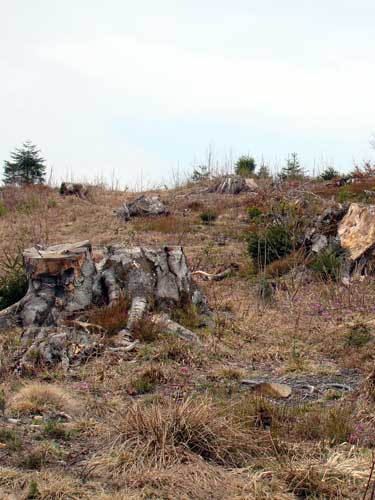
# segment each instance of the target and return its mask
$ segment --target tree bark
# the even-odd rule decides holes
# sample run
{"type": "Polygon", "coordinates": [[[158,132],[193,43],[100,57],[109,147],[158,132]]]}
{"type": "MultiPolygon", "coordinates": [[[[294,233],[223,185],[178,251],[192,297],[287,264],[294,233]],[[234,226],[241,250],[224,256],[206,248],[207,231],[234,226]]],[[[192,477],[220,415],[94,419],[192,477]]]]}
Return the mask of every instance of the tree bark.
{"type": "Polygon", "coordinates": [[[131,305],[128,317],[127,329],[131,331],[147,312],[162,312],[168,314],[175,307],[185,308],[193,304],[201,315],[208,315],[209,311],[205,297],[193,280],[182,247],[145,248],[141,247],[128,248],[117,245],[105,250],[103,260],[98,264],[93,263],[92,248],[89,240],[73,244],[56,245],[46,248],[37,246],[24,251],[24,258],[29,284],[27,293],[21,301],[0,313],[0,328],[7,325],[12,318],[24,327],[33,326],[51,326],[59,324],[60,320],[76,317],[92,304],[103,305],[113,304],[122,296],[128,298],[131,305]]]}

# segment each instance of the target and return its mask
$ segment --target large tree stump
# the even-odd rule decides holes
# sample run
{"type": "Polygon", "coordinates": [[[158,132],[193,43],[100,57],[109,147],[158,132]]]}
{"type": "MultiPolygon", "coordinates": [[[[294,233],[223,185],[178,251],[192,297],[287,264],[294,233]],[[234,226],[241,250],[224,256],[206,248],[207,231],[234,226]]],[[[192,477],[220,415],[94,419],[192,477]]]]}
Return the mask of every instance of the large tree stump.
{"type": "Polygon", "coordinates": [[[0,325],[5,323],[13,316],[23,327],[57,325],[61,319],[76,317],[93,303],[103,305],[115,303],[122,295],[129,299],[130,305],[127,328],[131,332],[136,324],[147,312],[170,313],[172,308],[177,307],[185,308],[193,304],[199,313],[208,314],[207,302],[192,278],[183,249],[179,247],[165,247],[154,249],[138,247],[134,248],[125,248],[121,246],[115,246],[103,250],[100,262],[95,264],[92,257],[92,249],[89,240],[72,244],[59,245],[43,248],[38,246],[25,250],[24,258],[29,284],[26,296],[18,303],[5,310],[0,312],[0,325]]]}
{"type": "Polygon", "coordinates": [[[219,179],[212,187],[208,188],[208,192],[213,192],[221,194],[230,194],[235,195],[246,192],[257,192],[258,187],[254,179],[250,178],[245,178],[241,176],[237,175],[229,175],[219,179]]]}
{"type": "Polygon", "coordinates": [[[169,211],[166,205],[161,201],[160,196],[147,196],[143,195],[130,202],[125,204],[116,211],[116,215],[121,218],[127,221],[134,217],[149,216],[153,216],[168,215],[169,211]]]}

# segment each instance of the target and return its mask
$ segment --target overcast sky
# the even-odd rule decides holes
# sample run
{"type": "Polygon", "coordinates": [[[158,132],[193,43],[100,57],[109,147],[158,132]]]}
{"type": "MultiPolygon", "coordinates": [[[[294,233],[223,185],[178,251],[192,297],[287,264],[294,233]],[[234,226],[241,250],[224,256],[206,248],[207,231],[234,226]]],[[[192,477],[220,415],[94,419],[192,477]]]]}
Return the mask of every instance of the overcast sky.
{"type": "Polygon", "coordinates": [[[351,169],[354,161],[371,158],[370,138],[375,130],[375,2],[371,0],[43,0],[0,0],[1,37],[0,52],[0,160],[7,159],[11,150],[28,138],[40,147],[57,180],[73,174],[75,178],[111,177],[112,173],[124,184],[170,179],[171,168],[190,169],[193,163],[203,162],[210,144],[218,162],[247,152],[272,164],[282,161],[295,150],[308,168],[332,161],[339,170],[351,169]]]}

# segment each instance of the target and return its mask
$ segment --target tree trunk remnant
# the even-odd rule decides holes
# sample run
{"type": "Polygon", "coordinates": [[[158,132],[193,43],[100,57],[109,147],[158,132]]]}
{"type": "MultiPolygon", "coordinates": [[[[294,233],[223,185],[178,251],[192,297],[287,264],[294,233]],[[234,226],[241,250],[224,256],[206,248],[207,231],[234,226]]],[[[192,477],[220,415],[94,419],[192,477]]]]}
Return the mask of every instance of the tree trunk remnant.
{"type": "Polygon", "coordinates": [[[125,204],[116,211],[116,215],[121,218],[127,221],[134,217],[149,216],[153,216],[168,215],[169,211],[166,205],[161,201],[160,196],[147,196],[143,195],[130,202],[125,204]]]}
{"type": "Polygon", "coordinates": [[[84,184],[79,183],[75,183],[63,182],[60,187],[59,191],[61,195],[66,196],[77,196],[82,199],[86,201],[89,190],[88,186],[84,184]]]}
{"type": "MultiPolygon", "coordinates": [[[[94,263],[90,241],[83,241],[77,243],[51,246],[47,248],[38,246],[25,250],[23,255],[29,283],[28,291],[21,301],[0,313],[0,327],[8,324],[12,318],[23,327],[54,326],[61,324],[62,320],[75,318],[92,304],[101,305],[111,305],[122,296],[128,298],[131,305],[128,315],[127,332],[130,333],[147,312],[168,315],[174,307],[184,308],[194,305],[199,314],[208,315],[209,311],[205,297],[193,280],[182,247],[146,248],[142,247],[128,248],[118,245],[105,249],[103,258],[98,264],[94,263]]],[[[167,331],[181,332],[181,337],[189,338],[188,332],[169,321],[167,331]]],[[[191,331],[190,339],[198,340],[191,331]]]]}
{"type": "Polygon", "coordinates": [[[254,179],[247,179],[241,176],[237,175],[229,175],[222,178],[212,186],[208,190],[208,192],[215,192],[221,194],[230,194],[235,195],[246,192],[257,192],[258,187],[254,179]]]}

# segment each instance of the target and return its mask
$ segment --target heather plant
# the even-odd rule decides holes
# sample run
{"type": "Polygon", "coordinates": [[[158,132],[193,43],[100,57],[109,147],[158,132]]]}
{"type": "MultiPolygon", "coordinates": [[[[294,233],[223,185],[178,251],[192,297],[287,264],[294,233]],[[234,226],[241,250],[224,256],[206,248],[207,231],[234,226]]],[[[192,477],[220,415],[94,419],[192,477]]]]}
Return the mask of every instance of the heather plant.
{"type": "Polygon", "coordinates": [[[340,203],[344,203],[352,200],[353,198],[353,192],[352,194],[347,186],[343,186],[339,191],[336,197],[337,201],[340,203]]]}

